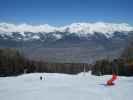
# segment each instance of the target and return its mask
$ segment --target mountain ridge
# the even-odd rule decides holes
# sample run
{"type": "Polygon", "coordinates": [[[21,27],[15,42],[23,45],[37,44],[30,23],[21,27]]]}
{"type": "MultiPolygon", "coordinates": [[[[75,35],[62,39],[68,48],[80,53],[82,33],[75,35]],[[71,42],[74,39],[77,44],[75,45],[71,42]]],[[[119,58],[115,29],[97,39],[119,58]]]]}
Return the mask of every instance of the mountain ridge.
{"type": "Polygon", "coordinates": [[[133,27],[131,25],[124,23],[117,24],[113,23],[95,22],[97,23],[72,23],[72,24],[61,27],[54,27],[47,24],[35,26],[27,24],[19,24],[19,25],[4,23],[0,23],[0,33],[1,37],[6,35],[7,36],[13,37],[13,35],[15,35],[19,37],[20,40],[23,36],[24,37],[26,41],[28,36],[29,37],[32,39],[40,39],[40,34],[44,36],[45,35],[52,34],[52,36],[58,39],[60,39],[64,36],[62,35],[69,35],[74,34],[80,37],[85,37],[90,35],[94,35],[96,33],[100,33],[104,35],[109,38],[112,37],[114,32],[118,32],[127,33],[131,31],[133,31],[133,27]],[[31,34],[32,32],[32,36],[31,34]]]}
{"type": "MultiPolygon", "coordinates": [[[[7,27],[4,23],[4,29],[2,23],[2,27],[0,23],[0,47],[3,48],[17,48],[21,50],[28,58],[35,60],[41,60],[51,62],[74,62],[83,63],[83,62],[87,63],[91,63],[97,61],[95,60],[104,59],[111,59],[119,57],[124,48],[127,46],[128,42],[129,39],[133,39],[129,36],[133,34],[133,27],[127,24],[118,24],[100,23],[96,23],[90,24],[86,23],[75,23],[68,26],[58,28],[62,30],[58,30],[54,28],[48,28],[54,30],[50,32],[46,28],[47,32],[44,32],[45,28],[41,26],[43,29],[39,31],[38,30],[38,26],[27,26],[26,28],[26,24],[21,26],[10,25],[12,26],[10,29],[8,24],[7,27]],[[92,25],[93,27],[92,29],[87,29],[91,26],[88,25],[92,25]],[[86,25],[85,29],[84,25],[86,25]],[[94,27],[95,25],[98,27],[94,27]]],[[[44,26],[48,27],[48,24],[44,26]]]]}

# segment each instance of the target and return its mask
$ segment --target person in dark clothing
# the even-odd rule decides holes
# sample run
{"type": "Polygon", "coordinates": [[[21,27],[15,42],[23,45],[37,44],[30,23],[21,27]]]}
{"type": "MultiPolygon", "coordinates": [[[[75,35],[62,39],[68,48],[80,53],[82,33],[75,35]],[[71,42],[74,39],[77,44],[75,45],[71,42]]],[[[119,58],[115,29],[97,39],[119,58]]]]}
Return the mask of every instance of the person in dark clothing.
{"type": "Polygon", "coordinates": [[[42,76],[40,76],[40,80],[42,80],[42,76]]]}

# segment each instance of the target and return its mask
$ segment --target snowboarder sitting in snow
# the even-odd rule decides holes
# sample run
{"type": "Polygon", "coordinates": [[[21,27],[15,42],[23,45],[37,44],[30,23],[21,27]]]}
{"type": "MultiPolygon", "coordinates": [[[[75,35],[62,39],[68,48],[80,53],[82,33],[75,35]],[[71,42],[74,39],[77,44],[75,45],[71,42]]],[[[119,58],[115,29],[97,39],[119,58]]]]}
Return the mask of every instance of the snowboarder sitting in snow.
{"type": "Polygon", "coordinates": [[[110,86],[115,84],[113,83],[117,78],[117,76],[114,72],[112,75],[112,78],[111,79],[107,81],[107,85],[108,85],[110,86]]]}
{"type": "Polygon", "coordinates": [[[117,59],[115,59],[112,65],[112,78],[111,79],[107,81],[107,85],[110,86],[115,84],[113,83],[117,78],[117,59]]]}

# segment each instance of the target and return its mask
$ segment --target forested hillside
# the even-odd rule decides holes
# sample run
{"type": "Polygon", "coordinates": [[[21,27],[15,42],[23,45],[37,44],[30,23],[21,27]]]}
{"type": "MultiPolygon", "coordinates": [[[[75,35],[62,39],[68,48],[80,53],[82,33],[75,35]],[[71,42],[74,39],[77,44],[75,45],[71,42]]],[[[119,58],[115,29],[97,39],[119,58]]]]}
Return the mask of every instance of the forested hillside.
{"type": "Polygon", "coordinates": [[[0,49],[0,76],[8,76],[17,75],[25,73],[43,72],[56,73],[63,73],[74,74],[85,71],[89,71],[91,66],[89,64],[77,63],[52,63],[37,61],[28,60],[28,59],[23,56],[25,55],[23,55],[15,49],[11,49],[8,48],[4,49],[0,49]]]}
{"type": "Polygon", "coordinates": [[[52,62],[36,61],[30,60],[26,58],[23,54],[24,53],[20,53],[17,49],[6,48],[0,49],[0,76],[6,76],[19,75],[25,73],[43,72],[54,73],[59,73],[76,74],[82,72],[91,70],[93,75],[102,75],[111,74],[114,72],[119,75],[126,76],[132,76],[133,74],[133,46],[131,40],[128,46],[127,46],[119,58],[115,59],[111,61],[107,59],[99,60],[95,62],[95,63],[91,65],[92,64],[82,63],[62,63],[52,62]]]}

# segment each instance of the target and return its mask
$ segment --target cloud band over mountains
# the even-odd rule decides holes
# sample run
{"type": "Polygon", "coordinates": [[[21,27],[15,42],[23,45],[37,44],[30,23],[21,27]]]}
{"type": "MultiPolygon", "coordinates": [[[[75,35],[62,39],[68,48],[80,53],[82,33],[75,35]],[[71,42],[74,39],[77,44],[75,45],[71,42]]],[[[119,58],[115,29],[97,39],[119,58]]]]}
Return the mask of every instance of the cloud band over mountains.
{"type": "Polygon", "coordinates": [[[120,32],[125,31],[130,32],[128,31],[133,31],[133,27],[130,25],[126,23],[118,23],[120,24],[114,23],[110,23],[100,22],[97,22],[93,23],[72,23],[72,24],[60,27],[55,27],[47,24],[39,25],[22,24],[17,24],[19,25],[7,23],[0,23],[0,34],[14,32],[31,32],[35,33],[42,32],[46,33],[58,31],[61,32],[66,32],[66,31],[71,33],[84,34],[92,34],[96,32],[104,33],[108,33],[110,34],[116,31],[120,32]]]}

